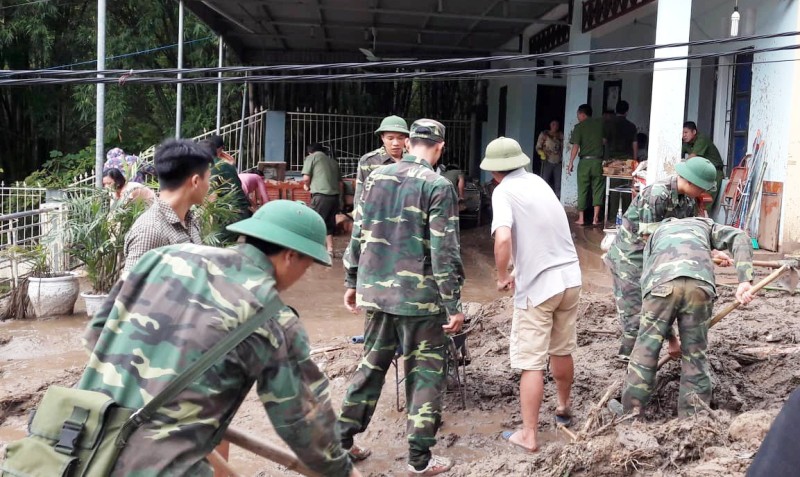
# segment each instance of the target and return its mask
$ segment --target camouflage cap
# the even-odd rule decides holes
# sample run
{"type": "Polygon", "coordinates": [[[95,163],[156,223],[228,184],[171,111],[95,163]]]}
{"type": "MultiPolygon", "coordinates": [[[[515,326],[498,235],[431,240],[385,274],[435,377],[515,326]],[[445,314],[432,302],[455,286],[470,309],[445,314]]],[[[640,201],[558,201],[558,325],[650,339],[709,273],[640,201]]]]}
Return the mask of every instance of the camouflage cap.
{"type": "Polygon", "coordinates": [[[287,200],[275,200],[267,203],[257,210],[252,217],[227,226],[227,230],[285,247],[312,258],[318,263],[330,267],[332,263],[325,244],[326,228],[324,221],[314,210],[301,203],[287,200]]]}
{"type": "Polygon", "coordinates": [[[684,162],[676,164],[675,168],[678,175],[693,184],[709,192],[713,192],[716,188],[716,167],[707,159],[699,156],[695,156],[684,162]]]}
{"type": "Polygon", "coordinates": [[[438,142],[444,142],[445,138],[445,126],[439,122],[431,119],[427,119],[423,118],[416,121],[411,125],[409,138],[414,138],[429,139],[438,142]]]}
{"type": "Polygon", "coordinates": [[[407,123],[404,119],[396,115],[392,115],[384,118],[375,133],[379,135],[384,132],[395,132],[404,134],[409,135],[407,123]]]}

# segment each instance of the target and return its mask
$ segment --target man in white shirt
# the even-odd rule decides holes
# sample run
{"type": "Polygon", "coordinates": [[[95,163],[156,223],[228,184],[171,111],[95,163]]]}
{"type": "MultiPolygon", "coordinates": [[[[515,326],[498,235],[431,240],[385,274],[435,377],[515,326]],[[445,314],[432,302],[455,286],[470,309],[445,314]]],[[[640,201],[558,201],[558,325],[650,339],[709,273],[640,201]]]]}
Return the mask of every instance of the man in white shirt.
{"type": "Polygon", "coordinates": [[[558,399],[556,421],[568,426],[571,420],[570,397],[574,371],[572,355],[577,349],[576,321],[581,282],[581,273],[566,214],[554,192],[541,178],[525,171],[524,167],[531,162],[516,140],[500,137],[489,144],[480,168],[490,172],[498,184],[492,195],[493,220],[491,232],[494,236],[498,291],[515,289],[510,348],[511,367],[522,371],[520,388],[523,428],[515,432],[506,432],[503,436],[513,444],[532,452],[538,450],[537,432],[540,408],[544,390],[544,375],[549,355],[552,373],[556,382],[558,399]],[[513,260],[514,272],[508,271],[513,260]]]}

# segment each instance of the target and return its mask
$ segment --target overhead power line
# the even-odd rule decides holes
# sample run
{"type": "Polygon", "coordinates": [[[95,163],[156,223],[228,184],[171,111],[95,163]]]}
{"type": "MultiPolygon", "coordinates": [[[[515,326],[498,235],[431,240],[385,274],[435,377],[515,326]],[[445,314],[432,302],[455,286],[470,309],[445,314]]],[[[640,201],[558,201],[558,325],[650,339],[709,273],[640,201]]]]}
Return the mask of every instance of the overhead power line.
{"type": "MultiPolygon", "coordinates": [[[[475,79],[490,76],[510,76],[555,70],[564,71],[593,68],[615,67],[720,57],[741,54],[742,50],[715,52],[668,57],[610,61],[581,64],[573,64],[533,67],[496,68],[486,69],[403,72],[334,74],[300,75],[269,75],[185,78],[166,77],[141,77],[135,76],[114,78],[102,77],[60,78],[24,78],[0,79],[0,86],[49,85],[115,83],[125,84],[129,83],[142,84],[202,84],[233,83],[306,82],[351,81],[363,81],[409,79],[445,79],[469,77],[475,79]]],[[[800,49],[800,43],[776,47],[745,50],[751,54],[796,50],[800,49]]]]}
{"type": "MultiPolygon", "coordinates": [[[[504,61],[530,61],[546,59],[560,59],[586,55],[602,55],[637,52],[680,47],[696,47],[723,44],[747,42],[759,40],[783,38],[800,36],[800,30],[770,34],[756,35],[665,44],[652,44],[636,46],[537,54],[525,54],[482,57],[450,58],[422,60],[387,61],[352,63],[338,63],[302,65],[298,64],[286,65],[209,67],[205,68],[170,68],[127,70],[116,69],[99,71],[95,70],[78,70],[60,71],[51,69],[37,70],[12,70],[0,71],[0,78],[11,78],[25,76],[58,77],[93,76],[99,74],[110,76],[119,75],[134,76],[163,75],[188,75],[225,73],[230,74],[252,74],[262,72],[304,71],[327,69],[352,69],[382,67],[412,67],[441,66],[504,61]]],[[[135,52],[127,55],[139,54],[142,52],[135,52]]],[[[173,45],[158,48],[169,48],[173,45]]]]}

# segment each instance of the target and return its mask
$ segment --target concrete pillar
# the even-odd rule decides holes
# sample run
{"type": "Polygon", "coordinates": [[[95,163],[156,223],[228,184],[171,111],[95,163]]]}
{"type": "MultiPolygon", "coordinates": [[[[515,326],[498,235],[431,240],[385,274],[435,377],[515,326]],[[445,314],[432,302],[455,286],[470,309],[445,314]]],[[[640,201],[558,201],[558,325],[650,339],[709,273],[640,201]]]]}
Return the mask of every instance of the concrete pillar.
{"type": "Polygon", "coordinates": [[[271,162],[285,162],[285,146],[286,124],[286,113],[282,111],[267,111],[266,115],[265,140],[264,161],[271,162]]]}
{"type": "MultiPolygon", "coordinates": [[[[675,163],[681,159],[681,139],[684,114],[688,59],[654,63],[654,68],[648,156],[648,184],[674,172],[675,163]]],[[[689,42],[692,4],[692,0],[672,0],[668,2],[658,2],[656,37],[656,44],[689,42]]],[[[688,55],[688,46],[656,49],[655,58],[674,57],[688,55]]]]}
{"type": "MultiPolygon", "coordinates": [[[[789,139],[788,152],[786,159],[786,174],[784,184],[782,203],[780,246],[779,251],[790,254],[800,252],[800,187],[796,187],[800,182],[800,137],[796,134],[788,134],[789,139]]],[[[800,107],[800,51],[795,50],[790,53],[794,60],[793,64],[791,105],[788,111],[795,113],[800,107]]],[[[791,123],[787,131],[797,131],[800,127],[800,119],[797,114],[789,114],[788,118],[791,123]]],[[[800,28],[800,6],[795,5],[793,13],[795,20],[795,28],[800,28]]]]}
{"type": "MultiPolygon", "coordinates": [[[[565,148],[562,167],[566,167],[569,160],[569,151],[571,147],[569,140],[572,130],[577,123],[577,109],[582,104],[587,103],[587,98],[589,85],[588,76],[588,69],[574,69],[569,71],[566,82],[567,88],[564,126],[565,148]]],[[[569,51],[583,51],[591,49],[591,33],[583,33],[581,25],[581,8],[574,8],[570,34],[569,51]]],[[[578,158],[576,160],[575,171],[569,176],[564,169],[562,176],[561,200],[564,205],[575,207],[577,200],[577,179],[576,175],[578,158]]],[[[573,56],[569,58],[568,64],[586,64],[590,62],[590,54],[573,56]]],[[[595,115],[600,115],[602,111],[594,111],[595,115]]]]}

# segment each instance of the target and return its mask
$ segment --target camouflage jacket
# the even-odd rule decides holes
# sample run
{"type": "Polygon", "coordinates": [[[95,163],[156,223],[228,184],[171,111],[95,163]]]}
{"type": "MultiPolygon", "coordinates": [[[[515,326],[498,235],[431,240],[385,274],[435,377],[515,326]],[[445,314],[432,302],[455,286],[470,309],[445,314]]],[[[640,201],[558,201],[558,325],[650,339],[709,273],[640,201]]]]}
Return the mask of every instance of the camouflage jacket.
{"type": "Polygon", "coordinates": [[[451,315],[461,312],[461,291],[464,275],[460,252],[459,218],[455,191],[449,181],[435,173],[427,161],[408,155],[400,162],[376,169],[366,181],[362,195],[362,214],[356,217],[349,246],[344,258],[347,288],[357,288],[357,302],[360,307],[398,315],[419,316],[439,313],[445,310],[451,315]]]}
{"type": "Polygon", "coordinates": [[[360,200],[363,186],[371,173],[376,169],[385,165],[389,165],[395,162],[393,158],[388,153],[383,146],[366,154],[359,159],[354,190],[354,214],[359,213],[360,200]]]}
{"type": "Polygon", "coordinates": [[[680,218],[691,217],[695,215],[696,204],[693,198],[678,193],[677,176],[672,176],[645,188],[633,201],[623,216],[622,224],[612,245],[607,254],[607,259],[613,270],[620,272],[624,270],[637,271],[641,272],[643,262],[642,255],[648,235],[652,234],[662,221],[667,218],[680,218]]]}
{"type": "MultiPolygon", "coordinates": [[[[106,393],[124,407],[141,408],[183,370],[238,325],[257,316],[268,293],[275,287],[272,263],[252,245],[240,245],[227,249],[184,244],[159,248],[145,254],[127,276],[117,283],[89,326],[85,338],[91,357],[77,387],[106,393]]],[[[335,416],[329,400],[328,381],[309,357],[309,340],[297,316],[287,307],[252,334],[134,433],[121,454],[112,476],[213,475],[205,457],[219,441],[253,384],[276,431],[307,466],[324,475],[347,476],[352,466],[335,433],[335,416]]]]}
{"type": "Polygon", "coordinates": [[[715,223],[709,218],[697,218],[669,219],[663,222],[650,238],[644,251],[644,266],[642,278],[642,293],[645,297],[653,288],[679,277],[687,277],[702,281],[707,284],[706,288],[713,297],[716,293],[714,270],[714,264],[711,257],[711,250],[732,250],[739,283],[753,280],[752,249],[751,240],[745,232],[740,229],[715,223]]]}

